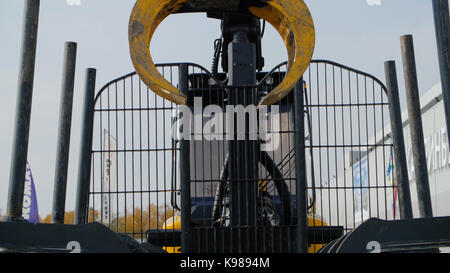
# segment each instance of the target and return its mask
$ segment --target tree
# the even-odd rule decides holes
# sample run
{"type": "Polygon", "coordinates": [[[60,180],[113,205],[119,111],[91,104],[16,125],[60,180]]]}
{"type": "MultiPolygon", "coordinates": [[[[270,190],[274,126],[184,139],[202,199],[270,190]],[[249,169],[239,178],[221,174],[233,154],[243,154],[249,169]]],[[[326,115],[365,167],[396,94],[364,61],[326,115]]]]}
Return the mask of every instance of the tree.
{"type": "MultiPolygon", "coordinates": [[[[154,229],[164,229],[164,225],[167,220],[174,216],[174,209],[167,205],[156,206],[155,204],[150,204],[144,211],[139,208],[135,208],[134,211],[128,212],[128,211],[122,216],[118,218],[117,217],[112,219],[111,223],[102,223],[115,232],[133,234],[133,237],[138,239],[146,237],[146,231],[154,229]]],[[[101,222],[100,215],[100,211],[90,208],[89,211],[88,222],[101,222]]],[[[70,211],[65,213],[64,220],[64,224],[74,224],[75,211],[70,211]]],[[[43,220],[39,215],[40,223],[51,223],[51,214],[48,214],[43,220]]]]}
{"type": "Polygon", "coordinates": [[[174,210],[170,206],[164,205],[158,207],[154,204],[150,204],[148,208],[143,211],[139,208],[135,208],[133,212],[128,212],[124,215],[118,218],[114,218],[111,222],[110,228],[115,232],[126,233],[130,233],[134,235],[134,238],[142,238],[146,236],[145,234],[147,230],[152,229],[163,229],[166,220],[174,216],[174,210]]]}
{"type": "Polygon", "coordinates": [[[64,220],[64,224],[74,224],[74,222],[75,212],[73,211],[68,211],[70,212],[65,212],[64,220]]]}
{"type": "MultiPolygon", "coordinates": [[[[64,213],[64,224],[68,225],[70,224],[74,224],[75,212],[76,211],[69,211],[64,213]]],[[[89,213],[88,222],[91,222],[98,221],[99,217],[99,211],[97,210],[94,211],[91,207],[89,210],[89,213]]],[[[49,224],[52,223],[51,218],[51,214],[49,214],[44,218],[42,219],[40,215],[39,217],[40,223],[45,223],[49,224]]]]}
{"type": "Polygon", "coordinates": [[[50,224],[51,222],[51,214],[49,214],[43,219],[40,218],[42,217],[39,217],[40,221],[40,223],[46,223],[50,224]]]}
{"type": "Polygon", "coordinates": [[[92,222],[99,221],[99,217],[100,213],[98,210],[93,210],[95,209],[91,208],[89,210],[88,222],[92,222]]]}

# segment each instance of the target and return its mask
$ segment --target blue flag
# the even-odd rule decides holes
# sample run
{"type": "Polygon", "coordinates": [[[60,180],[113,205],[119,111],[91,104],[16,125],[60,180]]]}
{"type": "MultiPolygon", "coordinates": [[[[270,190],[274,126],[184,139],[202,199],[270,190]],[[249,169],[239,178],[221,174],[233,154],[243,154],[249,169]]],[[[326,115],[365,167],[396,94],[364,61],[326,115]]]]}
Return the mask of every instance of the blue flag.
{"type": "Polygon", "coordinates": [[[24,193],[23,204],[23,208],[22,217],[26,220],[31,223],[39,223],[39,218],[37,201],[35,188],[34,183],[34,182],[29,164],[27,163],[25,179],[24,193]]]}
{"type": "Polygon", "coordinates": [[[386,176],[390,176],[392,169],[392,160],[393,162],[392,155],[392,148],[391,146],[390,155],[388,169],[386,175],[386,176]]]}
{"type": "MultiPolygon", "coordinates": [[[[386,176],[390,176],[391,173],[393,168],[393,150],[392,146],[390,147],[390,151],[389,162],[388,169],[386,175],[386,176]]],[[[392,136],[391,138],[391,145],[392,145],[392,136]]]]}

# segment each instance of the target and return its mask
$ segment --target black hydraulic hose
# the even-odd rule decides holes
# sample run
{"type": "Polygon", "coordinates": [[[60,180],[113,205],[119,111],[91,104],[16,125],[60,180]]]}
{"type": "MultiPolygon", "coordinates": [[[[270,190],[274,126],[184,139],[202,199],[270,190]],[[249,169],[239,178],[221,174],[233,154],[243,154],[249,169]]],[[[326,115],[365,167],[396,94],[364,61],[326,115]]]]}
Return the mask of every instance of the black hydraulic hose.
{"type": "Polygon", "coordinates": [[[282,207],[281,222],[282,225],[290,225],[292,216],[291,211],[291,202],[290,193],[288,187],[285,182],[282,174],[275,163],[266,151],[261,151],[260,154],[261,158],[260,161],[261,163],[269,173],[273,180],[278,193],[279,194],[282,207]]]}
{"type": "Polygon", "coordinates": [[[228,173],[229,155],[227,154],[224,161],[224,164],[221,171],[219,184],[216,189],[216,192],[214,200],[213,213],[213,223],[219,219],[220,218],[221,210],[222,205],[221,205],[224,195],[225,190],[226,182],[228,178],[228,173]]]}
{"type": "MultiPolygon", "coordinates": [[[[290,194],[288,187],[285,182],[282,174],[275,163],[266,151],[261,151],[261,163],[269,173],[273,180],[276,188],[279,195],[282,206],[281,223],[283,225],[290,225],[292,218],[291,210],[292,210],[290,194]]],[[[221,203],[223,199],[225,190],[226,182],[228,175],[228,170],[229,158],[227,153],[224,164],[221,171],[219,184],[216,189],[216,192],[214,200],[213,213],[213,222],[217,221],[220,217],[221,209],[221,203]]]]}
{"type": "MultiPolygon", "coordinates": [[[[311,209],[314,205],[316,201],[315,181],[314,168],[313,149],[310,149],[311,171],[311,177],[312,183],[311,187],[312,193],[312,199],[310,204],[308,205],[308,209],[311,209]]],[[[294,156],[293,151],[294,153],[295,148],[293,148],[285,155],[277,165],[277,168],[280,169],[284,168],[288,163],[294,156]],[[288,160],[285,162],[286,158],[288,160]]],[[[313,139],[312,136],[312,131],[311,118],[310,114],[308,110],[304,110],[307,116],[308,127],[309,133],[309,140],[311,144],[313,139]]],[[[307,106],[308,104],[308,97],[306,87],[305,89],[305,100],[307,106]]],[[[287,177],[293,169],[291,167],[283,176],[283,177],[287,177]]]]}
{"type": "Polygon", "coordinates": [[[219,62],[220,54],[222,47],[222,38],[218,39],[217,38],[214,42],[214,52],[212,64],[212,68],[211,70],[213,75],[216,75],[218,72],[218,66],[219,62]]]}

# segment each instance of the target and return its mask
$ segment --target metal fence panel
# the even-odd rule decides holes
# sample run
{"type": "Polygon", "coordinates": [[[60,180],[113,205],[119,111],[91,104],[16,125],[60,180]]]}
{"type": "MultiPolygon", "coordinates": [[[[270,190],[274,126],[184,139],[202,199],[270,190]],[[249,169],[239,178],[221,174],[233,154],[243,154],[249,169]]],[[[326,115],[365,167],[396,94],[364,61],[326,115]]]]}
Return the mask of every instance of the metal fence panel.
{"type": "MultiPolygon", "coordinates": [[[[253,87],[226,87],[221,84],[227,77],[223,74],[212,75],[199,65],[189,64],[188,71],[190,102],[193,107],[194,98],[202,98],[203,109],[212,104],[219,108],[207,109],[211,115],[201,114],[194,116],[194,122],[200,130],[191,136],[195,139],[189,141],[190,149],[191,218],[192,228],[190,235],[193,252],[296,252],[296,191],[294,105],[293,93],[281,100],[268,121],[267,129],[272,132],[269,139],[274,146],[266,145],[264,151],[250,154],[244,153],[244,161],[228,165],[226,158],[230,151],[224,130],[217,131],[212,121],[217,111],[226,109],[231,92],[252,92],[257,96],[263,96],[282,80],[286,66],[285,62],[269,73],[257,73],[258,85],[253,87]],[[228,194],[237,183],[244,183],[241,189],[255,193],[256,206],[245,207],[245,200],[227,200],[228,194]],[[248,164],[248,160],[257,162],[256,175],[247,174],[244,167],[236,180],[230,172],[239,171],[239,166],[248,164]],[[249,219],[229,224],[232,213],[256,216],[255,222],[249,219]],[[231,201],[241,203],[241,210],[230,210],[231,201]]],[[[340,235],[339,230],[350,231],[367,218],[398,219],[395,182],[392,178],[392,146],[389,136],[389,113],[384,84],[371,75],[330,61],[315,60],[304,74],[305,132],[308,203],[308,241],[312,251],[316,251],[325,243],[340,235]]],[[[89,220],[101,222],[116,231],[128,233],[137,240],[145,241],[150,233],[163,242],[159,245],[179,247],[180,211],[180,143],[172,137],[172,124],[179,114],[177,106],[157,96],[143,84],[134,72],[109,83],[99,91],[96,97],[94,136],[93,140],[89,220]]],[[[162,64],[157,66],[165,78],[174,85],[178,85],[178,64],[162,64]]],[[[259,140],[259,144],[269,144],[259,140]]]]}

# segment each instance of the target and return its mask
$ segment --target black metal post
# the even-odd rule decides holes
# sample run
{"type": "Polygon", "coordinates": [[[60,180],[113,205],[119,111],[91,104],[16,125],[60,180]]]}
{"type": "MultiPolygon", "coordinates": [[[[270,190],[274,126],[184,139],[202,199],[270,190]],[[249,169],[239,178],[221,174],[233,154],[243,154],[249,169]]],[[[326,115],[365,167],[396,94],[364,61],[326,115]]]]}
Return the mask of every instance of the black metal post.
{"type": "Polygon", "coordinates": [[[22,217],[22,212],[24,189],[28,147],[30,121],[31,117],[32,98],[34,78],[35,63],[39,16],[40,0],[26,0],[24,4],[24,11],[22,40],[21,57],[18,84],[18,92],[16,104],[15,124],[10,172],[9,188],[6,219],[10,221],[22,217]]]}
{"type": "MultiPolygon", "coordinates": [[[[433,6],[435,28],[436,32],[438,55],[439,59],[441,79],[443,98],[447,129],[447,132],[450,132],[450,26],[449,5],[448,0],[433,0],[432,4],[433,6]]],[[[448,140],[449,145],[450,143],[450,134],[447,134],[448,140]]]]}
{"type": "MultiPolygon", "coordinates": [[[[256,223],[257,182],[259,155],[258,143],[250,137],[252,133],[250,123],[255,121],[251,119],[251,114],[248,116],[234,115],[232,116],[227,114],[227,118],[233,119],[234,127],[233,139],[228,141],[230,194],[230,214],[231,226],[240,228],[245,227],[254,227],[256,223]],[[245,126],[244,132],[238,132],[237,122],[243,122],[245,126]],[[245,135],[245,139],[241,136],[245,135]]],[[[228,95],[229,105],[243,107],[254,106],[256,112],[256,93],[253,87],[256,83],[256,46],[248,40],[247,34],[243,32],[236,32],[234,36],[233,42],[230,43],[228,49],[229,81],[230,89],[228,95]]],[[[233,236],[233,252],[251,252],[257,250],[249,249],[251,247],[242,236],[245,232],[242,230],[237,233],[238,237],[233,236]]]]}
{"type": "Polygon", "coordinates": [[[412,35],[405,35],[401,37],[401,45],[404,71],[405,83],[409,117],[412,148],[414,164],[414,170],[417,189],[419,207],[420,217],[433,217],[430,190],[424,141],[420,102],[414,50],[413,39],[412,35]]]}
{"type": "Polygon", "coordinates": [[[308,249],[307,226],[308,226],[307,221],[307,187],[306,180],[307,182],[306,167],[305,142],[304,104],[304,98],[303,77],[297,83],[294,90],[294,102],[295,108],[294,112],[295,132],[295,152],[296,184],[297,228],[297,253],[307,253],[308,249]]]}
{"type": "Polygon", "coordinates": [[[80,153],[78,171],[78,183],[76,204],[75,213],[75,224],[85,224],[88,219],[88,196],[90,183],[91,165],[91,154],[93,133],[94,111],[94,96],[95,92],[96,70],[92,68],[88,68],[86,72],[85,87],[85,93],[83,111],[81,141],[80,153]]]}
{"type": "Polygon", "coordinates": [[[405,148],[402,122],[401,115],[401,110],[399,98],[397,74],[395,61],[387,61],[385,64],[385,70],[387,89],[387,94],[389,107],[392,139],[393,144],[394,166],[394,173],[397,183],[399,196],[400,218],[405,219],[413,218],[412,206],[409,183],[405,148]]]}
{"type": "MultiPolygon", "coordinates": [[[[192,238],[191,227],[191,195],[190,188],[191,190],[190,179],[190,140],[182,138],[180,141],[180,181],[181,203],[181,246],[183,254],[193,252],[191,238],[192,238]]],[[[192,106],[192,101],[188,93],[188,64],[180,64],[179,69],[179,90],[188,97],[187,101],[188,107],[192,106]]],[[[183,130],[191,130],[187,128],[183,128],[183,130]]]]}
{"type": "Polygon", "coordinates": [[[67,176],[70,145],[70,138],[72,115],[73,97],[75,74],[76,64],[77,44],[73,42],[66,42],[65,47],[63,70],[62,91],[60,105],[59,127],[56,159],[55,174],[53,199],[52,218],[52,223],[64,224],[65,205],[66,199],[67,176]]]}

